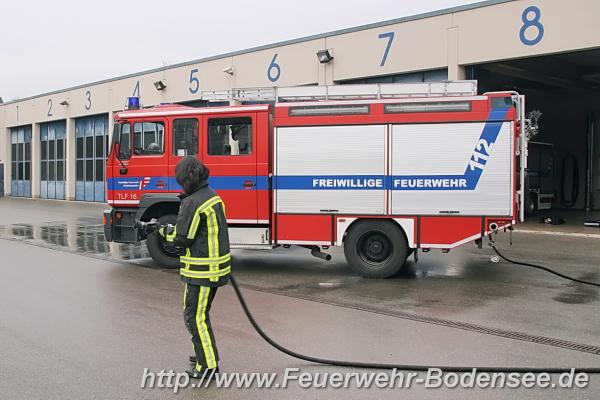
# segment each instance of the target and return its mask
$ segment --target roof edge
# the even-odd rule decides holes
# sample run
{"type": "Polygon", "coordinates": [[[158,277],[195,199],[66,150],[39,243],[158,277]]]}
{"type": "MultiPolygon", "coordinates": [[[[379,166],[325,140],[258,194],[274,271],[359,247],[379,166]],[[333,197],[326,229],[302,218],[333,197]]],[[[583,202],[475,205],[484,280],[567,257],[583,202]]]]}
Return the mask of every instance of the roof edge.
{"type": "Polygon", "coordinates": [[[346,28],[302,37],[249,48],[220,54],[178,63],[163,67],[154,68],[142,71],[82,84],[66,88],[38,94],[15,100],[7,101],[0,103],[0,107],[34,99],[103,84],[145,75],[195,64],[207,62],[264,50],[289,45],[361,31],[401,23],[423,19],[460,12],[516,1],[518,0],[485,0],[479,2],[408,16],[373,23],[365,24],[350,28],[346,28]]]}

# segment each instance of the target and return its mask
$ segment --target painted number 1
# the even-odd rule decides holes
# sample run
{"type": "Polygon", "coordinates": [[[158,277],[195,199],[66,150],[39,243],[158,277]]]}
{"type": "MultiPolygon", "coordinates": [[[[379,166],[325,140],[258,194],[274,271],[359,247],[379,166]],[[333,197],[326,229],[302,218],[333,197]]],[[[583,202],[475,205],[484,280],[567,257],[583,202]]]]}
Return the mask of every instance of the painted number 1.
{"type": "Polygon", "coordinates": [[[385,32],[387,33],[382,33],[378,35],[379,40],[380,39],[387,39],[387,43],[386,46],[380,65],[382,68],[385,64],[394,38],[394,32],[385,32]]]}

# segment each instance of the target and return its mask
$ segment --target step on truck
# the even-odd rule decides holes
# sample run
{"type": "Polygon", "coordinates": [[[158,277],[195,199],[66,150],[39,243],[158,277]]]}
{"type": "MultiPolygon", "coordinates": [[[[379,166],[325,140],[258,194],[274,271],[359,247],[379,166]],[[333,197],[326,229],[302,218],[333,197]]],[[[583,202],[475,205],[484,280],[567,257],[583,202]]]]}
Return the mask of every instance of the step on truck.
{"type": "Polygon", "coordinates": [[[129,98],[129,108],[115,115],[113,139],[106,170],[108,202],[112,207],[103,217],[106,240],[121,243],[136,243],[145,239],[150,255],[161,267],[178,268],[178,251],[156,234],[147,234],[136,227],[135,220],[175,223],[181,189],[174,177],[175,166],[184,156],[199,157],[210,169],[209,184],[225,202],[232,247],[267,249],[295,246],[306,247],[317,257],[330,259],[324,251],[334,246],[343,246],[348,265],[364,277],[383,278],[395,275],[413,252],[440,249],[445,252],[470,241],[481,247],[484,239],[493,232],[512,228],[523,217],[524,183],[527,141],[524,125],[524,97],[512,92],[478,94],[475,80],[436,83],[322,86],[246,89],[202,93],[203,99],[241,105],[196,108],[173,104],[139,108],[139,99],[129,98]]]}

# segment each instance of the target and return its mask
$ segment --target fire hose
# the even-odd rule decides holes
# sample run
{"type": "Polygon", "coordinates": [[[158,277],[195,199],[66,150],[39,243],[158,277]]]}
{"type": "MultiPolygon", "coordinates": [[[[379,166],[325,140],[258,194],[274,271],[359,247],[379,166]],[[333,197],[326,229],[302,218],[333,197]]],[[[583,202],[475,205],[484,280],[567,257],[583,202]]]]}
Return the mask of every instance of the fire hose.
{"type": "MultiPolygon", "coordinates": [[[[565,368],[559,367],[514,367],[510,366],[504,367],[474,366],[432,365],[427,365],[365,362],[330,359],[302,354],[287,348],[275,341],[263,330],[254,317],[233,274],[229,278],[242,308],[250,323],[259,336],[275,349],[291,357],[304,361],[319,364],[342,367],[369,369],[378,369],[414,371],[426,371],[436,368],[446,372],[464,373],[471,372],[475,369],[479,372],[492,373],[562,373],[573,371],[594,374],[600,374],[600,367],[565,368]]],[[[539,269],[578,283],[600,287],[598,283],[581,280],[557,272],[549,268],[529,263],[514,261],[500,253],[492,240],[491,246],[497,255],[509,263],[539,269]]]]}
{"type": "MultiPolygon", "coordinates": [[[[283,353],[294,358],[313,363],[335,366],[371,369],[393,369],[411,371],[426,371],[433,368],[437,368],[443,371],[450,372],[471,372],[474,368],[479,372],[483,372],[494,373],[503,372],[507,373],[511,372],[524,373],[530,372],[535,373],[559,373],[570,372],[571,368],[560,368],[554,367],[550,368],[536,367],[498,367],[454,366],[425,365],[407,364],[379,363],[352,361],[329,359],[306,355],[296,352],[285,347],[275,341],[263,330],[254,317],[249,307],[233,274],[231,274],[230,279],[235,292],[246,316],[258,335],[274,348],[283,353]]],[[[600,284],[575,278],[565,275],[546,267],[529,263],[515,261],[504,256],[496,247],[493,241],[491,247],[499,257],[510,263],[542,270],[568,280],[600,288],[600,284]]],[[[589,367],[587,368],[574,368],[578,372],[584,372],[590,374],[600,374],[600,368],[589,367]]]]}

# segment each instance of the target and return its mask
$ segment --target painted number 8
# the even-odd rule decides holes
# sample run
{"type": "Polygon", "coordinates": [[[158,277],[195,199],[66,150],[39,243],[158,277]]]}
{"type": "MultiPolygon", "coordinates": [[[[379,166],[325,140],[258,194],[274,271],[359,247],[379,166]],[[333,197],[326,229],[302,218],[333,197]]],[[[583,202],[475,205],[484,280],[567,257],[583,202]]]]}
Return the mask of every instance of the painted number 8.
{"type": "Polygon", "coordinates": [[[522,14],[521,18],[523,22],[523,26],[521,27],[519,36],[522,43],[528,46],[532,46],[538,44],[542,40],[544,33],[544,27],[540,21],[541,16],[541,12],[539,8],[535,6],[530,6],[525,9],[522,14]],[[536,29],[536,35],[532,39],[526,38],[526,31],[536,29]],[[533,18],[529,18],[532,14],[533,18]]]}

